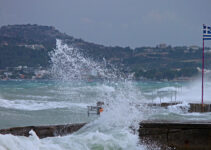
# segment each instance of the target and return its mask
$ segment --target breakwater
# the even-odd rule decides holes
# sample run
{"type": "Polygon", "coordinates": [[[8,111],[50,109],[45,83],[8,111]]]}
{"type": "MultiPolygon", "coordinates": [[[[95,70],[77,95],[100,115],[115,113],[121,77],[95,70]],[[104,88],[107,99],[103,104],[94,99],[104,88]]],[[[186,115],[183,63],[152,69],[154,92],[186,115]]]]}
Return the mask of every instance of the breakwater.
{"type": "Polygon", "coordinates": [[[159,146],[163,150],[167,149],[188,150],[210,150],[211,148],[211,122],[192,121],[186,122],[171,122],[156,120],[152,121],[144,121],[140,123],[139,136],[141,140],[141,142],[146,144],[149,145],[149,150],[151,145],[155,145],[159,146]]]}
{"type": "MultiPolygon", "coordinates": [[[[189,103],[189,107],[188,112],[199,112],[203,113],[204,112],[211,112],[211,104],[203,104],[193,103],[189,103]]],[[[151,103],[147,104],[147,106],[154,107],[162,107],[167,108],[169,106],[181,104],[183,103],[177,102],[173,102],[171,103],[151,103]]]]}
{"type": "MultiPolygon", "coordinates": [[[[211,121],[186,121],[178,122],[174,121],[172,122],[168,121],[156,120],[146,121],[140,122],[140,126],[138,131],[141,143],[149,145],[149,149],[153,149],[152,145],[159,146],[163,150],[167,149],[192,150],[196,150],[200,149],[205,150],[211,150],[211,121]]],[[[0,134],[10,134],[20,136],[28,136],[31,134],[29,133],[32,129],[36,133],[39,138],[42,138],[58,136],[63,136],[77,131],[83,127],[87,123],[82,123],[78,124],[55,125],[43,126],[34,126],[18,127],[6,129],[1,129],[0,134]]],[[[211,104],[203,104],[205,105],[190,103],[189,112],[210,112],[211,104]]],[[[171,105],[176,105],[179,103],[163,103],[159,104],[149,104],[149,106],[156,107],[158,106],[163,107],[167,107],[171,105]]]]}
{"type": "MultiPolygon", "coordinates": [[[[149,149],[153,149],[152,145],[160,146],[162,150],[166,150],[170,148],[180,150],[199,150],[197,149],[210,150],[211,148],[211,142],[210,144],[211,136],[211,122],[196,122],[192,121],[186,122],[172,122],[157,120],[151,121],[144,121],[140,123],[139,133],[140,141],[145,144],[149,145],[149,149]]],[[[77,131],[83,127],[87,123],[83,123],[79,124],[56,125],[42,126],[36,126],[18,127],[6,129],[1,129],[0,134],[10,134],[20,136],[28,136],[31,134],[29,133],[32,129],[36,133],[39,138],[42,138],[58,136],[63,136],[77,131]]]]}
{"type": "MultiPolygon", "coordinates": [[[[211,136],[211,122],[198,122],[194,121],[184,122],[172,122],[157,120],[151,121],[144,121],[140,123],[139,133],[140,141],[145,144],[149,145],[149,149],[153,149],[152,145],[160,146],[162,150],[169,150],[170,148],[180,150],[199,150],[197,149],[210,150],[211,148],[211,142],[210,144],[211,136]]],[[[80,124],[55,125],[43,126],[36,126],[18,127],[0,130],[0,134],[10,134],[20,136],[28,136],[31,134],[29,133],[32,129],[36,133],[39,138],[42,138],[58,136],[63,136],[77,131],[83,127],[87,123],[82,123],[80,124]]]]}
{"type": "Polygon", "coordinates": [[[29,136],[30,134],[29,132],[32,130],[36,133],[39,138],[44,138],[48,137],[61,136],[65,135],[70,134],[77,131],[83,127],[86,123],[83,123],[79,124],[74,124],[58,125],[40,126],[34,126],[18,127],[6,129],[2,129],[0,130],[0,134],[10,134],[18,136],[29,136]]]}

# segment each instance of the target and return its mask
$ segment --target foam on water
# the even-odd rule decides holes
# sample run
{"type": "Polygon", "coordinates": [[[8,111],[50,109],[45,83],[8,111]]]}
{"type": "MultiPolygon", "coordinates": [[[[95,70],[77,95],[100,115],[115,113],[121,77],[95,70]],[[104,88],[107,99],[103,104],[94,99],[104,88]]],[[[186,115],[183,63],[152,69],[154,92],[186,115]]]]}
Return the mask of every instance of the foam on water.
{"type": "MultiPolygon", "coordinates": [[[[200,78],[196,80],[189,83],[185,86],[182,88],[182,92],[178,95],[178,99],[179,98],[183,101],[185,101],[191,103],[200,103],[201,101],[201,91],[202,93],[201,89],[202,85],[201,84],[201,80],[200,78]]],[[[204,85],[204,103],[211,103],[211,84],[210,80],[206,79],[205,78],[204,85]]]]}
{"type": "MultiPolygon", "coordinates": [[[[200,100],[201,92],[200,82],[193,83],[189,86],[179,87],[177,84],[173,85],[166,84],[156,89],[151,87],[150,92],[145,92],[144,90],[140,90],[136,84],[128,77],[120,72],[113,66],[107,63],[105,59],[100,62],[96,62],[91,59],[84,56],[80,49],[63,44],[61,40],[57,40],[57,48],[50,54],[52,65],[51,69],[52,77],[58,81],[55,85],[48,86],[40,89],[38,85],[35,94],[33,91],[28,95],[19,91],[19,93],[16,92],[16,87],[12,90],[11,95],[6,95],[3,92],[0,101],[0,106],[5,108],[29,111],[36,110],[44,110],[62,108],[67,108],[71,110],[77,108],[85,110],[87,105],[94,105],[98,101],[105,101],[104,111],[100,116],[100,117],[91,122],[74,134],[62,137],[56,137],[41,139],[38,138],[34,132],[31,132],[32,136],[28,137],[21,137],[9,135],[0,135],[0,150],[26,150],[30,149],[35,150],[49,149],[64,150],[91,150],[89,149],[98,150],[117,150],[115,149],[127,150],[146,149],[145,145],[140,145],[137,131],[140,121],[148,119],[167,119],[171,120],[182,119],[197,119],[206,120],[211,114],[203,114],[193,113],[191,114],[187,112],[189,106],[188,102],[200,100]],[[177,100],[184,103],[173,106],[169,106],[168,109],[159,108],[153,109],[149,108],[144,105],[135,105],[141,103],[152,102],[149,97],[151,92],[153,95],[153,102],[159,103],[162,97],[162,102],[170,102],[171,94],[167,94],[173,91],[177,91],[177,100]],[[100,79],[99,83],[91,84],[87,84],[84,82],[89,81],[89,76],[100,79]],[[163,91],[167,91],[162,95],[158,95],[163,91]],[[14,97],[10,98],[12,94],[14,97]]],[[[208,92],[210,90],[211,84],[207,82],[205,91],[206,95],[205,101],[211,96],[208,92]]],[[[28,88],[20,89],[21,90],[25,90],[28,88]]],[[[163,84],[160,81],[158,84],[163,84]]]]}
{"type": "Polygon", "coordinates": [[[32,136],[28,137],[18,137],[10,135],[0,135],[0,150],[18,150],[16,149],[26,150],[30,149],[31,150],[70,150],[68,149],[75,150],[103,150],[101,149],[110,150],[118,150],[116,149],[127,150],[129,149],[134,150],[141,150],[145,149],[145,146],[143,146],[137,145],[138,141],[137,142],[137,137],[126,130],[124,129],[121,129],[117,130],[112,130],[104,132],[98,131],[92,131],[75,134],[70,135],[62,137],[56,137],[52,138],[40,139],[37,137],[35,133],[31,132],[32,136]]]}
{"type": "MultiPolygon", "coordinates": [[[[137,102],[143,97],[140,91],[136,87],[133,82],[129,81],[128,78],[123,78],[123,75],[114,67],[110,65],[108,70],[106,61],[101,62],[97,62],[85,57],[81,54],[79,49],[63,44],[61,40],[57,40],[57,47],[51,54],[52,67],[51,70],[54,79],[65,81],[63,84],[57,83],[58,91],[65,92],[62,94],[67,95],[75,90],[74,88],[62,87],[68,81],[73,82],[78,81],[75,86],[80,86],[76,90],[83,92],[83,88],[88,88],[85,90],[93,90],[93,88],[98,91],[96,101],[105,101],[105,106],[104,111],[99,118],[85,126],[84,128],[74,134],[62,137],[56,137],[43,139],[39,139],[32,131],[32,136],[28,138],[24,137],[17,137],[10,135],[0,135],[0,149],[7,149],[11,150],[16,149],[46,149],[59,149],[63,150],[67,149],[78,150],[88,150],[92,149],[99,150],[103,149],[108,150],[114,150],[118,149],[127,150],[145,149],[145,146],[139,144],[139,139],[138,134],[132,133],[137,130],[139,122],[147,116],[142,115],[146,108],[137,107],[131,104],[137,102]],[[82,83],[79,82],[82,80],[86,80],[87,75],[83,72],[95,72],[101,79],[101,84],[93,87],[81,87],[82,83]],[[132,131],[131,128],[135,129],[132,131]]],[[[46,101],[27,101],[15,100],[11,101],[3,99],[0,102],[9,107],[25,109],[29,108],[31,110],[40,108],[43,109],[53,107],[59,107],[68,106],[69,103],[65,101],[62,105],[60,101],[54,103],[46,101]]]]}
{"type": "MultiPolygon", "coordinates": [[[[149,102],[159,103],[162,102],[173,102],[192,103],[201,103],[201,91],[202,93],[201,87],[202,87],[201,83],[201,79],[200,77],[192,81],[181,82],[181,83],[169,85],[163,85],[163,87],[158,87],[153,89],[149,89],[151,90],[146,92],[143,94],[146,95],[145,100],[149,102]]],[[[211,93],[208,91],[211,91],[211,83],[209,79],[207,77],[204,82],[204,103],[211,103],[211,93]]]]}
{"type": "Polygon", "coordinates": [[[183,103],[175,105],[169,106],[168,107],[169,112],[180,114],[184,114],[188,113],[188,110],[190,106],[187,102],[183,102],[183,103]]]}
{"type": "Polygon", "coordinates": [[[74,107],[87,108],[88,104],[82,103],[73,103],[64,101],[54,102],[45,101],[31,100],[12,100],[0,99],[0,107],[12,109],[25,110],[31,111],[38,110],[54,109],[59,108],[72,108],[74,107]]]}
{"type": "Polygon", "coordinates": [[[84,72],[94,71],[102,80],[101,86],[102,92],[100,96],[100,100],[105,102],[105,111],[99,119],[106,120],[106,122],[118,123],[122,124],[122,121],[127,122],[127,126],[132,124],[132,121],[139,121],[143,118],[138,114],[143,114],[138,109],[130,104],[139,101],[142,97],[140,90],[137,89],[133,82],[129,80],[129,75],[128,77],[120,72],[113,66],[105,62],[105,58],[102,62],[96,62],[90,59],[83,56],[79,49],[61,43],[63,42],[57,39],[57,49],[51,54],[52,68],[52,72],[55,78],[65,80],[72,81],[80,79],[81,80],[87,77],[87,73],[84,77],[84,72]],[[129,117],[124,117],[127,115],[132,115],[129,117]],[[139,118],[136,117],[139,116],[139,118]]]}

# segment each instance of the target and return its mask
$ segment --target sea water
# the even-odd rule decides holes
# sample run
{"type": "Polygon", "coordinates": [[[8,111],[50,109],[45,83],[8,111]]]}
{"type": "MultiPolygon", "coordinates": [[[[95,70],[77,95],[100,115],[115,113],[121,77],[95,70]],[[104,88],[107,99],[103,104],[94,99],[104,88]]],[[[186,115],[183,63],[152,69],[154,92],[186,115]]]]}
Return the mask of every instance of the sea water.
{"type": "MultiPolygon", "coordinates": [[[[210,120],[211,113],[188,113],[189,102],[200,102],[200,82],[196,80],[195,82],[168,82],[146,81],[135,81],[131,79],[130,75],[124,75],[111,65],[104,60],[101,62],[96,62],[82,55],[78,49],[64,44],[60,41],[57,41],[57,48],[50,54],[52,63],[50,70],[52,74],[52,78],[48,80],[22,80],[0,81],[0,129],[13,127],[35,125],[52,125],[59,124],[82,123],[89,123],[78,131],[70,135],[59,137],[54,137],[39,139],[36,134],[31,130],[31,137],[25,137],[9,135],[0,135],[0,150],[29,150],[44,150],[48,149],[55,150],[127,150],[147,149],[146,145],[140,144],[137,130],[141,121],[146,120],[171,120],[175,121],[194,120],[210,120]],[[87,115],[87,106],[95,106],[97,101],[103,101],[105,104],[103,113],[100,115],[87,115]],[[183,102],[174,106],[169,106],[167,109],[158,107],[147,107],[147,103],[159,103],[162,102],[183,102]],[[93,75],[100,75],[100,79],[92,80],[86,79],[87,75],[87,71],[93,75]]],[[[211,86],[210,82],[206,82],[205,99],[205,103],[210,103],[209,94],[209,90],[211,86]]]]}

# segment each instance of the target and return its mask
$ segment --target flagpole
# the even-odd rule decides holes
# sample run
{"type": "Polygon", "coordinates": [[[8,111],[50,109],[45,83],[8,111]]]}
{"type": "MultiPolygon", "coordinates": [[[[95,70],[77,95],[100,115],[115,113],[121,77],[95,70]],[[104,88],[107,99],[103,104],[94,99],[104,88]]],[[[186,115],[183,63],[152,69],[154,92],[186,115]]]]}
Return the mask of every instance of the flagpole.
{"type": "Polygon", "coordinates": [[[203,100],[204,96],[204,38],[203,40],[203,48],[202,61],[202,104],[203,106],[203,102],[204,98],[203,100]]]}

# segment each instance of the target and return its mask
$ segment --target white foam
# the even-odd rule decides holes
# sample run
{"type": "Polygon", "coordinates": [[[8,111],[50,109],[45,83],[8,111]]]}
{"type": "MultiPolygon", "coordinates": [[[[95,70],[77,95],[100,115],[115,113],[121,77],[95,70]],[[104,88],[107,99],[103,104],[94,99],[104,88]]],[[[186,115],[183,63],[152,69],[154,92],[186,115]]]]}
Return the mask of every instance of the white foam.
{"type": "MultiPolygon", "coordinates": [[[[64,82],[62,84],[58,84],[58,89],[52,90],[58,94],[62,95],[68,99],[70,95],[74,98],[80,95],[83,101],[105,101],[104,110],[100,117],[86,126],[81,130],[71,135],[63,137],[58,137],[42,139],[38,139],[34,132],[31,132],[32,136],[28,138],[24,137],[15,137],[11,135],[0,135],[0,145],[2,149],[10,149],[8,150],[19,149],[23,150],[30,149],[34,149],[38,150],[47,149],[59,149],[83,150],[100,149],[111,150],[109,149],[134,150],[145,149],[145,146],[139,144],[139,137],[137,133],[132,133],[130,126],[136,131],[138,129],[140,121],[147,119],[148,115],[150,115],[150,110],[146,107],[136,107],[135,105],[131,105],[132,103],[136,104],[142,101],[143,96],[140,90],[136,87],[134,83],[128,80],[128,78],[123,78],[116,68],[108,69],[105,64],[95,62],[90,59],[84,57],[77,48],[70,47],[57,40],[57,47],[51,54],[52,70],[53,77],[60,79],[67,84],[67,81],[72,82],[85,78],[84,72],[92,70],[99,74],[103,82],[95,86],[84,86],[83,83],[70,87],[64,86],[64,82]],[[91,100],[92,97],[95,100],[91,100]]],[[[0,106],[8,108],[26,110],[38,110],[60,108],[70,108],[73,106],[79,106],[84,108],[90,103],[80,103],[77,101],[74,103],[66,101],[48,101],[44,99],[40,101],[38,100],[9,100],[1,98],[0,101],[0,106]]]]}
{"type": "Polygon", "coordinates": [[[10,135],[1,135],[0,133],[0,150],[33,150],[62,150],[59,144],[55,144],[52,142],[43,141],[39,139],[38,139],[36,135],[30,136],[29,138],[25,137],[16,136],[10,135]]]}
{"type": "Polygon", "coordinates": [[[38,110],[54,109],[59,108],[73,108],[73,107],[88,108],[86,107],[90,104],[80,103],[73,103],[65,101],[54,102],[52,101],[47,101],[29,100],[12,100],[0,99],[0,107],[12,109],[25,110],[31,111],[38,110]]]}
{"type": "Polygon", "coordinates": [[[183,103],[175,105],[169,106],[168,107],[169,112],[171,112],[179,114],[184,114],[188,113],[188,111],[190,107],[190,106],[187,102],[183,102],[183,103]]]}
{"type": "MultiPolygon", "coordinates": [[[[108,69],[106,63],[99,63],[95,62],[90,59],[86,58],[81,54],[77,48],[67,46],[66,44],[62,44],[62,42],[57,40],[57,47],[51,55],[52,65],[52,72],[54,77],[58,79],[73,81],[84,78],[85,69],[94,71],[103,79],[101,84],[94,87],[85,87],[85,91],[95,89],[96,93],[95,94],[95,99],[97,98],[101,101],[105,101],[104,111],[98,119],[86,126],[84,130],[72,135],[65,138],[61,138],[63,140],[59,140],[59,138],[54,139],[59,143],[63,143],[68,146],[72,146],[71,150],[72,149],[101,149],[141,149],[138,145],[139,141],[138,135],[131,133],[129,127],[132,126],[137,129],[139,121],[143,119],[142,112],[133,105],[129,105],[133,102],[137,102],[142,98],[141,91],[137,89],[133,83],[122,77],[121,73],[113,66],[108,69]]],[[[78,91],[84,91],[82,88],[78,91]]]]}
{"type": "Polygon", "coordinates": [[[78,133],[62,137],[57,137],[41,139],[38,139],[35,133],[31,132],[33,134],[29,138],[10,135],[0,135],[0,150],[55,150],[84,150],[101,149],[112,150],[116,149],[129,150],[127,149],[136,150],[142,150],[146,149],[145,146],[139,145],[136,144],[139,142],[139,139],[128,131],[124,129],[118,129],[114,130],[111,130],[108,132],[96,130],[94,131],[87,130],[86,132],[78,133]]]}
{"type": "MultiPolygon", "coordinates": [[[[183,87],[181,92],[178,95],[178,99],[182,99],[180,100],[185,101],[191,103],[201,103],[201,97],[202,93],[201,86],[202,88],[201,83],[201,79],[197,79],[197,80],[191,82],[183,87]]],[[[204,103],[211,103],[211,84],[210,84],[211,82],[207,79],[205,80],[204,91],[204,103]]]]}

